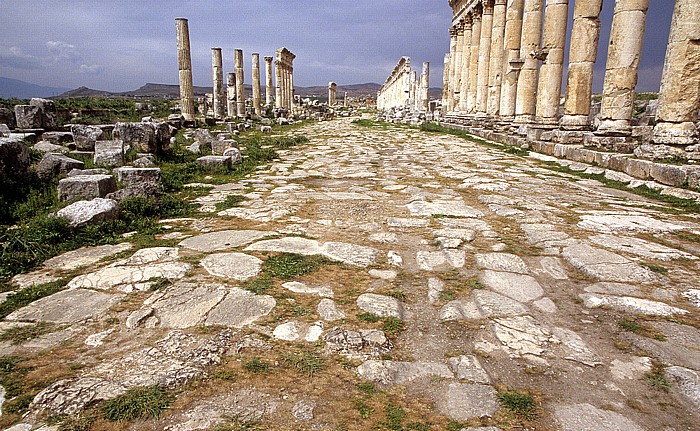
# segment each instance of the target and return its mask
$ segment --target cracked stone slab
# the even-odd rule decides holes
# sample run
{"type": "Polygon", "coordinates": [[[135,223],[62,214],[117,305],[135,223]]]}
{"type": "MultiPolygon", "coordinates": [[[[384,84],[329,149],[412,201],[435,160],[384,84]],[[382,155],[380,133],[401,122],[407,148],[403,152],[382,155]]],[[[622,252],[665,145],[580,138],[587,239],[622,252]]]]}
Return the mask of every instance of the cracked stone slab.
{"type": "Polygon", "coordinates": [[[519,227],[526,233],[529,243],[536,245],[548,242],[564,241],[570,238],[568,234],[557,231],[555,227],[551,225],[541,224],[523,224],[519,227]]]}
{"type": "Polygon", "coordinates": [[[219,253],[209,255],[200,261],[200,265],[204,267],[206,271],[213,275],[224,278],[228,278],[241,281],[254,277],[260,273],[263,261],[253,256],[242,253],[219,253]]]}
{"type": "Polygon", "coordinates": [[[318,341],[323,333],[324,330],[322,322],[316,322],[310,325],[302,322],[291,321],[277,326],[273,331],[273,338],[286,341],[296,341],[301,340],[312,343],[318,341]]]}
{"type": "Polygon", "coordinates": [[[615,379],[620,380],[628,379],[631,380],[641,379],[645,374],[651,371],[652,367],[652,360],[648,357],[635,357],[628,361],[621,361],[616,359],[611,362],[610,369],[612,375],[615,379]]]}
{"type": "Polygon", "coordinates": [[[226,287],[219,285],[184,283],[179,283],[173,286],[169,286],[164,292],[158,292],[143,303],[154,310],[154,314],[159,320],[159,327],[181,329],[193,327],[203,322],[208,312],[224,298],[228,291],[226,287]]]}
{"type": "Polygon", "coordinates": [[[595,214],[581,216],[581,221],[576,225],[580,228],[606,234],[646,232],[651,233],[663,233],[686,230],[690,230],[691,227],[665,222],[646,215],[624,214],[595,214]]]}
{"type": "Polygon", "coordinates": [[[694,260],[699,258],[689,253],[638,238],[602,234],[589,237],[589,239],[596,244],[605,247],[618,251],[622,251],[642,257],[665,261],[669,261],[682,258],[694,260]]]}
{"type": "Polygon", "coordinates": [[[467,242],[473,242],[476,238],[476,234],[475,230],[469,229],[447,228],[432,231],[433,236],[438,237],[443,237],[447,238],[458,239],[467,242]]]}
{"type": "Polygon", "coordinates": [[[554,416],[562,431],[608,431],[612,430],[621,431],[645,431],[635,423],[618,413],[597,408],[589,404],[585,403],[583,404],[564,405],[560,404],[554,406],[554,416]]]}
{"type": "Polygon", "coordinates": [[[501,294],[520,302],[527,302],[535,300],[541,297],[544,293],[544,291],[538,282],[532,277],[528,275],[519,274],[508,272],[500,272],[487,270],[482,272],[480,279],[482,283],[491,289],[501,294]]]}
{"type": "Polygon", "coordinates": [[[245,250],[250,251],[262,251],[299,254],[304,255],[318,255],[324,253],[318,241],[297,237],[287,237],[285,238],[275,239],[259,241],[247,247],[245,250]]]}
{"type": "Polygon", "coordinates": [[[449,358],[448,363],[454,372],[457,378],[461,380],[467,380],[473,383],[487,384],[491,384],[491,380],[488,374],[484,369],[477,357],[472,355],[463,355],[460,356],[449,358]]]}
{"type": "Polygon", "coordinates": [[[399,385],[409,383],[419,378],[437,376],[451,379],[455,377],[454,373],[450,369],[447,365],[441,363],[431,362],[400,362],[373,360],[368,360],[359,366],[357,371],[360,376],[368,380],[372,381],[385,387],[395,385],[399,385]]]}
{"type": "Polygon", "coordinates": [[[455,300],[449,302],[442,307],[439,313],[439,319],[442,321],[475,320],[481,319],[485,317],[473,301],[459,300],[455,300]]]}
{"type": "Polygon", "coordinates": [[[73,289],[84,288],[93,289],[106,290],[115,288],[128,293],[137,290],[147,290],[150,286],[149,280],[157,278],[166,278],[170,280],[182,279],[191,268],[190,264],[179,262],[164,262],[153,264],[137,266],[110,266],[89,274],[82,275],[75,278],[68,283],[68,288],[73,289]]]}
{"type": "Polygon", "coordinates": [[[516,357],[528,355],[542,356],[554,345],[560,344],[560,340],[554,336],[550,329],[541,324],[530,316],[515,316],[517,317],[501,318],[495,319],[492,328],[495,335],[502,345],[509,349],[511,356],[516,357]]]}
{"type": "Polygon", "coordinates": [[[678,388],[681,394],[689,400],[694,405],[696,409],[700,409],[700,373],[693,370],[678,366],[672,366],[665,369],[666,374],[678,388]]]}
{"type": "Polygon", "coordinates": [[[587,293],[578,295],[583,301],[586,308],[598,308],[604,306],[610,307],[617,310],[641,314],[663,316],[669,316],[677,314],[689,314],[687,310],[677,308],[661,302],[638,298],[623,296],[602,295],[591,293],[587,293]]]}
{"type": "Polygon", "coordinates": [[[647,268],[641,266],[620,255],[584,244],[579,244],[567,247],[563,251],[563,255],[567,262],[578,269],[585,274],[602,281],[609,281],[633,283],[651,283],[661,281],[662,277],[647,268]]]}
{"type": "Polygon", "coordinates": [[[412,215],[417,216],[428,216],[439,215],[469,218],[480,218],[484,216],[483,212],[466,205],[463,201],[435,201],[431,202],[423,201],[414,201],[407,205],[406,206],[412,215]]]}
{"type": "Polygon", "coordinates": [[[517,255],[505,253],[490,253],[486,254],[476,254],[475,257],[478,268],[495,271],[508,272],[522,274],[528,274],[529,270],[524,261],[517,255]]]}
{"type": "Polygon", "coordinates": [[[474,418],[491,417],[496,413],[500,406],[497,400],[497,392],[492,386],[477,384],[473,384],[451,383],[448,387],[443,399],[438,404],[440,411],[447,416],[455,420],[462,421],[467,421],[474,418]]]}
{"type": "Polygon", "coordinates": [[[336,303],[332,300],[328,299],[322,299],[319,303],[317,307],[317,311],[323,320],[328,321],[334,321],[344,319],[346,315],[343,311],[338,308],[336,303]]]}
{"type": "Polygon", "coordinates": [[[52,270],[70,271],[76,269],[96,263],[104,259],[128,250],[132,248],[134,244],[126,243],[114,245],[106,245],[91,247],[85,247],[64,253],[58,256],[52,258],[44,262],[43,266],[52,270]]]}
{"type": "Polygon", "coordinates": [[[428,227],[430,224],[430,219],[405,218],[404,218],[387,218],[387,225],[390,227],[398,227],[402,228],[419,227],[428,227]]]}
{"type": "Polygon", "coordinates": [[[204,252],[220,251],[233,248],[240,247],[258,240],[266,236],[276,234],[276,232],[269,232],[253,230],[225,230],[205,234],[188,238],[178,244],[182,247],[204,252]]]}
{"type": "Polygon", "coordinates": [[[311,295],[323,297],[328,298],[332,298],[334,295],[334,293],[330,286],[310,286],[300,282],[287,282],[282,284],[282,287],[290,291],[295,293],[311,295]]]}
{"type": "Polygon", "coordinates": [[[393,346],[391,342],[382,331],[376,330],[362,330],[358,331],[348,330],[341,327],[335,327],[326,334],[323,339],[325,343],[324,351],[329,354],[339,354],[350,358],[364,361],[370,359],[378,358],[392,350],[393,346]]]}
{"type": "Polygon", "coordinates": [[[519,302],[494,292],[483,290],[475,290],[472,294],[474,302],[481,314],[485,317],[504,317],[528,314],[528,308],[519,302]]]}
{"type": "Polygon", "coordinates": [[[276,301],[272,296],[266,295],[257,295],[249,291],[237,288],[231,288],[223,300],[210,311],[205,322],[205,326],[223,326],[237,328],[241,328],[251,324],[270,313],[276,305],[276,301]]]}
{"type": "Polygon", "coordinates": [[[373,248],[340,242],[327,242],[322,247],[322,254],[330,259],[355,266],[366,267],[372,264],[377,260],[381,253],[379,250],[373,248]]]}
{"type": "Polygon", "coordinates": [[[5,318],[10,321],[41,322],[46,322],[60,324],[72,324],[99,317],[104,315],[108,309],[117,304],[125,297],[120,294],[111,294],[84,289],[74,289],[61,291],[33,302],[11,313],[5,318]]]}
{"type": "Polygon", "coordinates": [[[565,359],[581,363],[590,367],[594,367],[602,364],[601,358],[595,353],[591,346],[587,343],[576,333],[564,328],[555,328],[552,329],[552,334],[561,341],[563,350],[566,352],[565,359]]]}
{"type": "Polygon", "coordinates": [[[404,313],[403,304],[398,299],[387,296],[375,294],[362,294],[357,298],[356,303],[358,307],[364,311],[374,314],[381,317],[395,317],[400,319],[404,319],[404,313]]]}
{"type": "Polygon", "coordinates": [[[179,253],[179,249],[174,247],[154,247],[150,248],[146,248],[138,250],[130,257],[110,265],[110,267],[115,266],[123,266],[128,265],[132,266],[145,265],[153,263],[173,262],[173,261],[177,260],[179,253]]]}

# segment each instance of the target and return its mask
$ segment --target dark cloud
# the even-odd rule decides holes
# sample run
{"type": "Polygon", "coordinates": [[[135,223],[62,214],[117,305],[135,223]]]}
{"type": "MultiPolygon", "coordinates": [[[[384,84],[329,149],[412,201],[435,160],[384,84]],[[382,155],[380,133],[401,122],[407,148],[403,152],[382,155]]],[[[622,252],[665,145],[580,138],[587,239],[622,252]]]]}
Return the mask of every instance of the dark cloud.
{"type": "MultiPolygon", "coordinates": [[[[232,70],[234,48],[245,50],[246,77],[250,77],[250,54],[273,55],[275,49],[284,46],[296,53],[295,82],[300,85],[321,85],[331,80],[343,84],[370,82],[382,83],[402,55],[411,57],[414,67],[419,70],[423,61],[431,62],[431,87],[441,87],[444,52],[449,50],[448,28],[451,21],[451,11],[446,0],[241,0],[233,2],[205,0],[162,0],[157,2],[84,0],[0,0],[4,19],[0,49],[0,75],[47,85],[74,87],[82,85],[116,91],[133,89],[147,82],[176,83],[178,78],[175,33],[175,17],[189,18],[195,85],[211,85],[211,47],[223,47],[226,70],[232,70]]],[[[640,74],[640,88],[657,90],[674,1],[654,0],[651,7],[640,74]]],[[[600,54],[596,69],[596,81],[601,87],[613,2],[607,1],[603,20],[600,54]]]]}

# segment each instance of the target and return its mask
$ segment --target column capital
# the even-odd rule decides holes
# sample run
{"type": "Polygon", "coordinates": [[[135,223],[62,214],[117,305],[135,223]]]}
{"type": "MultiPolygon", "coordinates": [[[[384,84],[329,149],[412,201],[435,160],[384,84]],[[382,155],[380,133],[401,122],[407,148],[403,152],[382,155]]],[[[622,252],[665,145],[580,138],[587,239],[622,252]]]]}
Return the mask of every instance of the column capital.
{"type": "Polygon", "coordinates": [[[481,4],[479,3],[474,6],[474,7],[471,11],[472,17],[474,21],[480,21],[482,17],[483,12],[483,8],[481,4]]]}
{"type": "Polygon", "coordinates": [[[486,14],[493,14],[494,4],[494,0],[484,0],[482,4],[483,4],[483,13],[486,14]]]}
{"type": "Polygon", "coordinates": [[[456,37],[457,33],[457,29],[456,26],[454,26],[449,29],[449,33],[451,37],[456,37]]]}
{"type": "Polygon", "coordinates": [[[472,26],[473,22],[473,18],[472,18],[471,14],[465,14],[464,18],[463,18],[465,26],[472,26]]]}
{"type": "Polygon", "coordinates": [[[458,24],[456,26],[456,30],[457,36],[461,36],[464,34],[465,26],[464,20],[460,20],[458,24]]]}
{"type": "Polygon", "coordinates": [[[507,5],[508,1],[509,0],[495,0],[495,5],[507,5]]]}

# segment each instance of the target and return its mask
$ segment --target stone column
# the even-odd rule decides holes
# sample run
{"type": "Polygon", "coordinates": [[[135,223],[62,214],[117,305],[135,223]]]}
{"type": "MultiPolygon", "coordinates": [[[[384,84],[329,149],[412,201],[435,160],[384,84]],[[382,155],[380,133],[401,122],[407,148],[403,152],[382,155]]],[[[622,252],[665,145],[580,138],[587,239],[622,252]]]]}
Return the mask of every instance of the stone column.
{"type": "Polygon", "coordinates": [[[472,30],[473,22],[471,17],[468,13],[464,20],[464,44],[462,54],[461,82],[459,111],[464,113],[468,112],[468,96],[470,89],[469,83],[470,79],[471,56],[472,46],[472,30]]]}
{"type": "Polygon", "coordinates": [[[515,114],[517,91],[517,86],[521,63],[521,55],[520,51],[521,43],[523,18],[524,0],[508,0],[506,15],[504,46],[505,50],[505,58],[503,68],[503,78],[501,92],[500,116],[503,121],[512,121],[515,114]]]}
{"type": "Polygon", "coordinates": [[[450,45],[449,78],[448,77],[449,87],[447,101],[447,107],[446,111],[452,112],[454,109],[454,79],[455,71],[457,67],[457,58],[456,54],[457,44],[457,28],[453,26],[450,30],[451,41],[450,45]]]}
{"type": "Polygon", "coordinates": [[[334,106],[336,102],[336,98],[337,84],[334,82],[330,82],[328,85],[328,105],[330,106],[334,106]]]}
{"type": "Polygon", "coordinates": [[[462,54],[465,43],[464,36],[464,22],[460,21],[457,25],[456,29],[457,33],[457,44],[455,50],[455,63],[454,74],[452,78],[453,102],[451,107],[451,111],[457,111],[460,103],[461,93],[461,72],[463,68],[463,58],[462,54]]]}
{"type": "Polygon", "coordinates": [[[253,103],[255,114],[259,116],[262,115],[261,87],[260,80],[260,62],[259,53],[252,53],[252,77],[253,81],[252,85],[253,99],[253,103]]]}
{"type": "Polygon", "coordinates": [[[447,111],[449,90],[449,80],[450,58],[450,53],[446,53],[444,56],[443,80],[442,95],[441,116],[442,114],[443,118],[447,111]]]}
{"type": "Polygon", "coordinates": [[[638,77],[638,69],[646,23],[646,14],[649,4],[649,0],[617,0],[614,13],[607,59],[599,126],[596,134],[614,136],[625,136],[631,134],[631,120],[634,109],[635,89],[638,77]]]}
{"type": "Polygon", "coordinates": [[[276,95],[275,100],[275,104],[276,108],[283,108],[283,100],[282,96],[283,92],[282,88],[283,84],[283,79],[281,60],[275,60],[275,76],[276,84],[275,93],[276,95]]]}
{"type": "Polygon", "coordinates": [[[487,107],[486,112],[488,116],[494,117],[499,115],[503,68],[505,54],[504,45],[506,13],[506,0],[496,0],[494,5],[492,35],[491,38],[491,50],[489,70],[489,77],[487,107]]]}
{"type": "Polygon", "coordinates": [[[542,48],[546,55],[546,59],[541,66],[537,95],[536,119],[537,123],[546,126],[556,127],[559,122],[558,114],[561,96],[561,87],[568,15],[568,0],[547,0],[544,22],[544,31],[542,43],[542,48]]]}
{"type": "Polygon", "coordinates": [[[348,93],[346,92],[344,92],[344,96],[343,105],[344,107],[348,107],[348,93]]]}
{"type": "Polygon", "coordinates": [[[410,104],[411,110],[416,110],[417,101],[418,97],[418,78],[417,71],[413,71],[411,75],[411,91],[410,104]]]}
{"type": "Polygon", "coordinates": [[[236,94],[236,77],[235,73],[227,73],[227,112],[229,117],[237,117],[236,94]]]}
{"type": "Polygon", "coordinates": [[[182,115],[186,121],[194,121],[195,117],[194,96],[190,44],[188,20],[184,18],[176,18],[176,28],[178,61],[181,107],[182,115]]]}
{"type": "Polygon", "coordinates": [[[237,48],[234,52],[234,64],[236,76],[236,84],[237,88],[236,92],[237,96],[237,113],[238,117],[245,117],[246,113],[245,108],[244,76],[243,61],[243,51],[237,48]]]}
{"type": "Polygon", "coordinates": [[[293,71],[293,67],[290,63],[289,70],[289,108],[291,109],[293,108],[294,100],[294,88],[293,71]]]}
{"type": "Polygon", "coordinates": [[[482,18],[480,43],[479,47],[478,70],[477,95],[477,105],[476,110],[478,115],[485,115],[487,107],[489,80],[489,74],[492,30],[493,22],[494,0],[485,0],[483,4],[484,8],[482,18]]]}
{"type": "Polygon", "coordinates": [[[536,110],[536,95],[538,83],[538,70],[539,60],[536,53],[539,53],[540,42],[542,31],[542,23],[544,0],[526,0],[524,7],[523,22],[521,44],[521,57],[524,61],[520,73],[518,80],[516,103],[516,112],[515,123],[528,124],[534,122],[536,110]]]}
{"type": "Polygon", "coordinates": [[[474,7],[472,18],[472,36],[469,75],[470,73],[469,84],[469,88],[467,104],[468,112],[471,113],[475,113],[477,105],[477,87],[478,79],[479,57],[482,20],[482,10],[480,6],[474,7]]]}
{"type": "Polygon", "coordinates": [[[698,143],[698,131],[695,123],[698,119],[698,112],[700,108],[700,4],[695,0],[676,0],[674,13],[664,67],[661,85],[657,119],[657,124],[654,130],[653,142],[661,144],[692,145],[698,143]]]}
{"type": "Polygon", "coordinates": [[[272,65],[273,57],[266,56],[264,59],[265,63],[266,81],[266,105],[268,106],[272,105],[273,99],[273,93],[274,89],[273,84],[272,65]]]}
{"type": "Polygon", "coordinates": [[[215,118],[220,119],[224,118],[226,114],[226,91],[224,87],[223,74],[223,67],[222,48],[212,48],[212,70],[213,92],[213,109],[215,118]]]}
{"type": "Polygon", "coordinates": [[[598,45],[600,34],[600,16],[603,0],[589,0],[587,1],[575,1],[573,26],[571,36],[564,115],[561,120],[561,128],[567,130],[581,130],[588,129],[591,104],[593,72],[598,50],[598,45]]]}
{"type": "Polygon", "coordinates": [[[422,68],[421,78],[420,95],[419,99],[420,103],[419,109],[428,112],[429,108],[429,90],[430,68],[430,62],[424,62],[422,68]]]}

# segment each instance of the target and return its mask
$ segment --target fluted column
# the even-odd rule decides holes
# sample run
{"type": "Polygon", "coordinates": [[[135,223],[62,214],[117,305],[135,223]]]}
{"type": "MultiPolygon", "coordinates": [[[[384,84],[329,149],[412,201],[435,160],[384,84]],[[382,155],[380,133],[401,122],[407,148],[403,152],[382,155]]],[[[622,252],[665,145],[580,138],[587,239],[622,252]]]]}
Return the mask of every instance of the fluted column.
{"type": "Polygon", "coordinates": [[[516,102],[516,112],[515,123],[526,124],[534,122],[536,109],[536,96],[538,81],[538,71],[539,59],[531,54],[539,51],[542,28],[542,21],[544,0],[526,0],[524,8],[521,44],[521,57],[524,61],[519,75],[516,102]]]}
{"type": "Polygon", "coordinates": [[[276,59],[275,64],[275,74],[276,84],[275,93],[276,95],[275,100],[275,104],[276,108],[283,108],[282,101],[282,84],[283,86],[282,79],[282,66],[280,61],[276,59]]]}
{"type": "Polygon", "coordinates": [[[212,48],[212,71],[213,93],[213,110],[215,118],[222,119],[225,117],[226,107],[226,92],[224,87],[223,74],[223,67],[222,48],[212,48]]]}
{"type": "Polygon", "coordinates": [[[252,53],[252,80],[253,104],[255,112],[258,116],[262,114],[261,87],[260,80],[260,59],[258,53],[252,53]]]}
{"type": "Polygon", "coordinates": [[[589,0],[587,1],[575,1],[573,26],[571,36],[568,73],[567,77],[566,98],[564,108],[564,115],[561,120],[561,128],[567,130],[579,130],[588,129],[591,104],[593,72],[598,50],[598,45],[600,34],[600,16],[603,0],[589,0]]]}
{"type": "Polygon", "coordinates": [[[420,94],[419,101],[419,110],[424,110],[422,111],[428,112],[429,108],[429,90],[430,68],[430,62],[423,62],[421,76],[420,94]]]}
{"type": "Polygon", "coordinates": [[[330,82],[328,86],[328,105],[330,106],[334,106],[336,102],[336,95],[337,87],[336,83],[332,82],[330,82]]]}
{"type": "Polygon", "coordinates": [[[245,108],[244,76],[243,61],[243,51],[237,48],[234,52],[234,64],[236,76],[237,96],[237,113],[238,117],[245,117],[246,113],[245,108]]]}
{"type": "Polygon", "coordinates": [[[468,13],[464,20],[464,44],[462,54],[461,85],[460,93],[461,95],[460,99],[459,110],[464,113],[468,112],[468,96],[470,89],[469,81],[470,81],[471,56],[472,46],[472,30],[473,22],[471,17],[468,13]]]}
{"type": "Polygon", "coordinates": [[[454,74],[452,78],[453,100],[453,104],[450,111],[454,111],[458,110],[461,94],[461,71],[463,67],[463,48],[465,44],[464,33],[464,22],[460,21],[456,26],[457,36],[457,43],[455,51],[455,65],[454,74]]]}
{"type": "Polygon", "coordinates": [[[547,0],[544,23],[544,31],[542,43],[542,48],[546,55],[546,59],[541,66],[539,80],[537,97],[536,118],[537,123],[546,126],[557,126],[559,121],[558,117],[561,95],[561,87],[568,15],[568,0],[547,0]]]}
{"type": "Polygon", "coordinates": [[[484,8],[482,18],[480,44],[479,48],[477,94],[477,114],[482,115],[486,114],[488,97],[490,58],[491,50],[491,40],[493,24],[494,0],[485,0],[483,3],[484,8]]]}
{"type": "Polygon", "coordinates": [[[227,74],[227,113],[229,117],[237,117],[237,111],[236,82],[236,74],[232,72],[227,74]]]}
{"type": "Polygon", "coordinates": [[[449,80],[450,58],[451,53],[446,53],[444,56],[443,79],[442,95],[441,114],[443,118],[447,111],[448,104],[449,88],[449,80]]]}
{"type": "Polygon", "coordinates": [[[489,72],[489,80],[487,106],[486,114],[493,117],[499,116],[500,106],[500,100],[504,59],[505,55],[504,44],[506,13],[506,0],[496,0],[494,4],[493,23],[491,41],[491,50],[489,72]]]}
{"type": "Polygon", "coordinates": [[[631,134],[631,120],[634,109],[635,89],[638,78],[638,69],[646,23],[646,15],[650,0],[617,0],[614,13],[607,59],[600,118],[600,124],[596,134],[624,136],[631,134]]]}
{"type": "Polygon", "coordinates": [[[500,116],[503,121],[512,121],[515,115],[517,91],[517,85],[520,71],[521,61],[521,54],[520,50],[521,44],[523,18],[524,0],[508,0],[506,12],[505,37],[504,39],[505,57],[503,68],[503,78],[501,92],[500,116]]]}
{"type": "Polygon", "coordinates": [[[176,29],[178,61],[181,107],[182,115],[186,121],[194,121],[195,117],[194,95],[192,69],[188,20],[184,18],[176,18],[176,29]]]}
{"type": "Polygon", "coordinates": [[[272,105],[274,88],[273,85],[273,80],[272,65],[273,57],[267,56],[263,58],[265,62],[266,84],[266,95],[265,104],[268,106],[272,105]]]}
{"type": "Polygon", "coordinates": [[[700,108],[700,4],[695,0],[676,0],[661,84],[657,121],[654,131],[653,142],[661,144],[692,145],[698,143],[698,131],[696,125],[700,108]]]}
{"type": "Polygon", "coordinates": [[[457,31],[456,27],[451,27],[450,32],[451,40],[450,38],[449,76],[448,80],[449,86],[447,101],[447,111],[451,113],[454,109],[454,79],[455,71],[457,68],[457,57],[456,53],[457,45],[457,31]]]}
{"type": "Polygon", "coordinates": [[[478,79],[479,57],[479,51],[481,34],[482,18],[482,8],[478,5],[472,10],[472,37],[470,61],[469,80],[469,88],[467,104],[467,109],[470,114],[476,113],[477,101],[477,87],[478,79]]]}
{"type": "Polygon", "coordinates": [[[293,71],[293,67],[290,63],[289,70],[289,108],[292,109],[294,102],[294,86],[293,71]]]}

